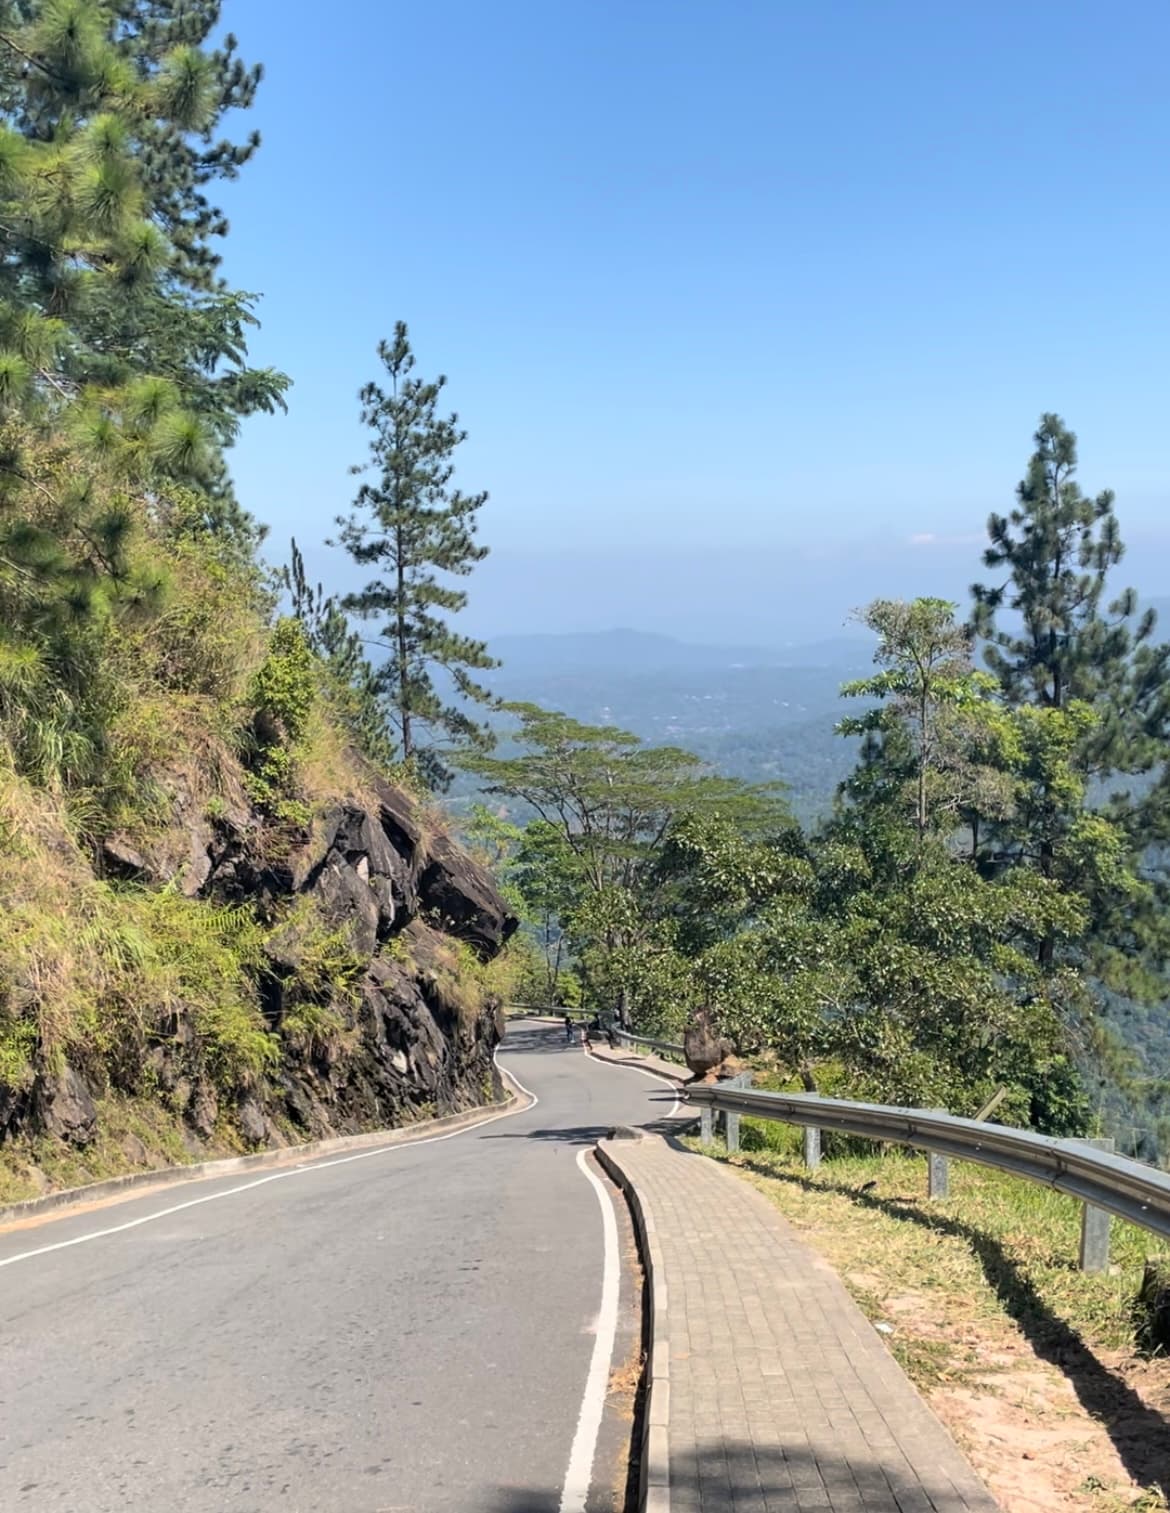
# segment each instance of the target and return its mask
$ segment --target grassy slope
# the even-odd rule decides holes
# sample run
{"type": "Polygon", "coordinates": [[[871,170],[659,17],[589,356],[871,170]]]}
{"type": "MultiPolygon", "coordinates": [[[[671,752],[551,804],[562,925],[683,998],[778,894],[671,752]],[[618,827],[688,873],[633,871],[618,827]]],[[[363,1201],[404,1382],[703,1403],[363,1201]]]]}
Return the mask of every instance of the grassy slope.
{"type": "Polygon", "coordinates": [[[1132,1310],[1145,1258],[1156,1250],[1154,1236],[1118,1221],[1114,1223],[1109,1273],[1088,1277],[1077,1268],[1080,1207],[1074,1200],[986,1168],[952,1162],[951,1196],[941,1204],[927,1201],[924,1158],[898,1153],[832,1159],[811,1173],[800,1164],[798,1130],[745,1122],[745,1144],[757,1147],[729,1160],[772,1199],[803,1236],[830,1260],[867,1316],[881,1324],[894,1355],[950,1427],[1008,1510],[1165,1508],[1163,1478],[1170,1477],[1170,1362],[1140,1362],[1134,1357],[1132,1310]]]}

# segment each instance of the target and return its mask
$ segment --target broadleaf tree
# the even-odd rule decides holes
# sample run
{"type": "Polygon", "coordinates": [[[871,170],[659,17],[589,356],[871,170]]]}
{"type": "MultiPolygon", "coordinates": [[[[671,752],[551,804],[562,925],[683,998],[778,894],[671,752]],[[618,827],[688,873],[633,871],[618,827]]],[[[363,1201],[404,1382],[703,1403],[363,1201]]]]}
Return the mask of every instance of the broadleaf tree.
{"type": "Polygon", "coordinates": [[[509,737],[519,749],[516,754],[466,753],[460,764],[479,778],[486,792],[510,798],[534,812],[518,854],[518,880],[536,908],[558,915],[587,993],[595,1006],[662,1026],[671,1013],[676,1028],[699,983],[689,964],[698,949],[695,911],[687,902],[671,841],[674,828],[686,815],[755,839],[791,827],[791,819],[773,788],[753,788],[709,771],[696,755],[676,748],[644,745],[637,736],[617,728],[593,726],[528,703],[504,706],[519,724],[509,737]]]}

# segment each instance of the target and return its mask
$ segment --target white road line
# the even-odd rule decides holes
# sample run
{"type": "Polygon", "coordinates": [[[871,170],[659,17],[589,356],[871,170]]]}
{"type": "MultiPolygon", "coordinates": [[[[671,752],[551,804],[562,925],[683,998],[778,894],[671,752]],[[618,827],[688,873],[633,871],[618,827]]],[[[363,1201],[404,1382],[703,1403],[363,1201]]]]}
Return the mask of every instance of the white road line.
{"type": "Polygon", "coordinates": [[[607,1188],[588,1166],[586,1149],[577,1154],[577,1164],[594,1188],[602,1211],[604,1246],[604,1264],[601,1302],[592,1357],[559,1505],[559,1513],[584,1513],[592,1479],[593,1462],[605,1404],[618,1318],[620,1270],[616,1218],[607,1188]]]}
{"type": "MultiPolygon", "coordinates": [[[[411,1141],[404,1141],[351,1155],[295,1166],[222,1191],[189,1200],[117,1225],[83,1234],[70,1239],[46,1245],[6,1258],[0,1258],[0,1268],[127,1231],[192,1208],[240,1194],[269,1183],[387,1154],[410,1150],[422,1145],[437,1143],[479,1130],[488,1124],[523,1111],[519,1109],[506,1109],[473,1124],[444,1134],[411,1141]]],[[[539,1100],[509,1070],[508,1074],[520,1089],[534,1101],[528,1107],[534,1107],[539,1100]]]]}

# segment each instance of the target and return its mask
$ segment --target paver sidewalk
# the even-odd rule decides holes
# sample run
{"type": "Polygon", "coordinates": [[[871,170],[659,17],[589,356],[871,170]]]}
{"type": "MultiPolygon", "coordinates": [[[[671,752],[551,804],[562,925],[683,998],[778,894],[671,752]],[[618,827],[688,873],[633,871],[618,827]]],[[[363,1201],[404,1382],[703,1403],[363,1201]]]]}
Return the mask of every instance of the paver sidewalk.
{"type": "Polygon", "coordinates": [[[654,1342],[660,1348],[652,1379],[650,1425],[667,1420],[669,1499],[661,1491],[651,1503],[680,1513],[957,1513],[993,1513],[998,1507],[825,1261],[797,1238],[792,1228],[760,1192],[718,1164],[648,1134],[639,1139],[603,1141],[602,1154],[618,1168],[647,1217],[656,1259],[654,1342]]]}

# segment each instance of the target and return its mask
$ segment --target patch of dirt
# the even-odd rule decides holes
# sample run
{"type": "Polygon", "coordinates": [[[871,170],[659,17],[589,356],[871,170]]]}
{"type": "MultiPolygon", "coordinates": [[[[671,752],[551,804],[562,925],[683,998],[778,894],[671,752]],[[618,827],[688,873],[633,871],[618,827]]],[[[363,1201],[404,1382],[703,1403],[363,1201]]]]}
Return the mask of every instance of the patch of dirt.
{"type": "MultiPolygon", "coordinates": [[[[866,1274],[866,1302],[879,1301],[880,1317],[894,1327],[888,1342],[899,1357],[902,1343],[920,1390],[1007,1513],[1105,1513],[1117,1509],[1153,1511],[1168,1506],[1156,1486],[1170,1475],[1170,1393],[1164,1363],[1150,1363],[1119,1352],[1095,1354],[1103,1382],[1113,1381],[1112,1401],[1104,1406],[1095,1392],[1096,1414],[1088,1412],[1078,1395],[1075,1377],[1037,1356],[1026,1338],[1007,1321],[967,1322],[958,1330],[937,1316],[937,1299],[908,1292],[882,1298],[879,1279],[866,1274]],[[949,1348],[937,1357],[923,1356],[922,1345],[933,1341],[949,1348]],[[913,1370],[926,1358],[934,1369],[913,1370]]],[[[856,1292],[859,1275],[849,1273],[845,1279],[856,1292]]]]}
{"type": "Polygon", "coordinates": [[[732,1162],[776,1204],[805,1240],[833,1266],[892,1354],[951,1433],[1006,1513],[1149,1513],[1170,1509],[1170,1360],[1135,1357],[1130,1310],[1150,1241],[1145,1232],[1114,1226],[1115,1264],[1105,1276],[1085,1278],[1072,1261],[1081,1218],[1076,1203],[1042,1190],[1024,1192],[1008,1178],[957,1163],[955,1208],[927,1206],[906,1180],[922,1181],[921,1163],[904,1157],[841,1161],[832,1172],[811,1176],[778,1152],[732,1162]]]}

